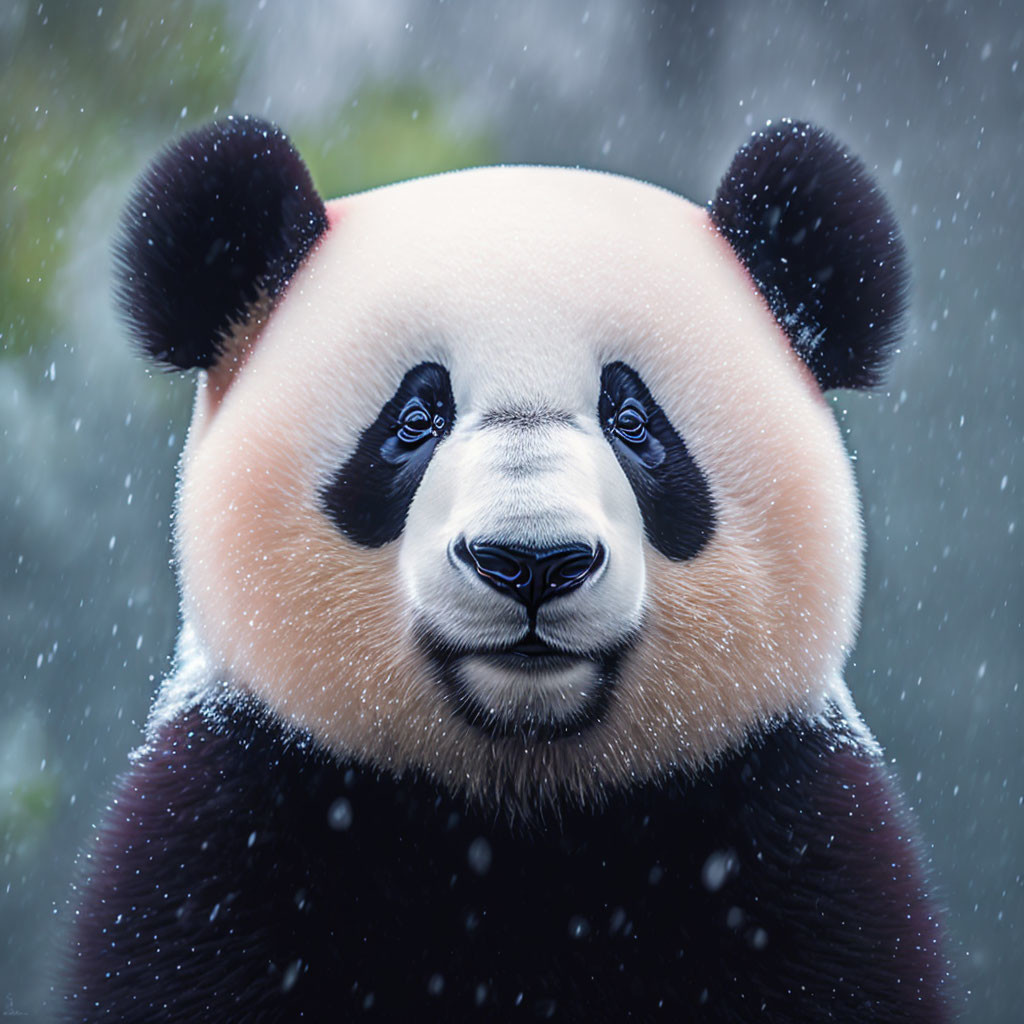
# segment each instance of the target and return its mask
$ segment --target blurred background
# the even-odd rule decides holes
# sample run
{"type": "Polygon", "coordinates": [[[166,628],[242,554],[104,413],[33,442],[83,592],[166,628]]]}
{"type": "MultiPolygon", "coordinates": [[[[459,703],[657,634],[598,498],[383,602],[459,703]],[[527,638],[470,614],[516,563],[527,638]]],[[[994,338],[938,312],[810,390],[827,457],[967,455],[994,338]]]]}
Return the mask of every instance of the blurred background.
{"type": "Polygon", "coordinates": [[[857,703],[894,762],[931,848],[937,886],[950,909],[951,948],[970,1023],[1018,1022],[1024,989],[1024,794],[1022,411],[1015,392],[1024,367],[1024,160],[1024,23],[1016,0],[975,4],[724,0],[680,4],[663,0],[354,0],[165,2],[0,2],[0,1011],[44,1021],[74,860],[140,733],[155,686],[167,668],[178,619],[169,534],[177,455],[186,429],[192,381],[150,370],[132,355],[110,306],[110,237],[133,178],[161,145],[176,134],[232,110],[274,118],[293,135],[326,197],[452,167],[497,162],[576,164],[646,178],[702,202],[710,198],[735,148],[766,119],[793,115],[829,127],[872,167],[904,227],[915,273],[909,332],[886,389],[833,397],[862,489],[869,543],[862,637],[846,673],[857,703]]]}

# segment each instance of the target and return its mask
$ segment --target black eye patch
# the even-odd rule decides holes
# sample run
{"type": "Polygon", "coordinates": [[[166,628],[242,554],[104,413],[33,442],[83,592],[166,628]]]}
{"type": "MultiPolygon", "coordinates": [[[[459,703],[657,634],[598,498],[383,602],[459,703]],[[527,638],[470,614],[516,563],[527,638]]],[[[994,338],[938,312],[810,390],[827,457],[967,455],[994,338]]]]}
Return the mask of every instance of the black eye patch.
{"type": "Polygon", "coordinates": [[[715,527],[715,511],[707,481],[682,440],[635,370],[624,363],[616,362],[605,366],[602,372],[598,414],[600,424],[636,496],[643,517],[648,540],[662,554],[673,561],[694,558],[709,541],[715,527]]]}
{"type": "Polygon", "coordinates": [[[451,430],[455,417],[455,408],[448,371],[437,363],[423,363],[407,372],[394,396],[384,405],[376,420],[361,435],[355,452],[320,492],[324,510],[341,532],[356,543],[368,547],[378,547],[397,539],[402,533],[410,505],[436,447],[451,430]]]}

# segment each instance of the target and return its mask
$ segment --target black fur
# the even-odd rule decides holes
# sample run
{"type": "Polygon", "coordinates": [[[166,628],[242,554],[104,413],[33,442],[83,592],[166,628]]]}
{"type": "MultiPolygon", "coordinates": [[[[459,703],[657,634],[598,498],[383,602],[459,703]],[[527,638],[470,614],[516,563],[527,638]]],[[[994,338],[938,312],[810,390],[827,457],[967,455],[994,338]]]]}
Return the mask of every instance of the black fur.
{"type": "Polygon", "coordinates": [[[783,724],[692,783],[676,778],[611,797],[605,808],[569,809],[533,828],[464,805],[424,779],[381,776],[356,764],[335,764],[259,715],[237,708],[187,714],[166,727],[121,783],[93,855],[77,916],[74,975],[66,1006],[68,1020],[177,1021],[477,1020],[764,1022],[940,1022],[948,1019],[940,926],[926,893],[914,828],[880,760],[845,743],[830,727],[783,724]]]}
{"type": "Polygon", "coordinates": [[[757,133],[738,151],[711,204],[711,218],[744,263],[794,347],[814,373],[823,389],[839,387],[865,388],[879,384],[887,360],[901,332],[908,277],[906,255],[897,224],[886,201],[861,161],[849,154],[830,134],[808,124],[785,121],[757,133]]]}
{"type": "Polygon", "coordinates": [[[167,148],[144,173],[125,212],[115,255],[120,278],[117,293],[120,308],[142,349],[154,359],[180,369],[214,366],[222,352],[225,333],[235,324],[245,321],[251,306],[263,293],[272,298],[280,292],[327,226],[326,210],[306,167],[284,134],[272,124],[250,117],[230,117],[190,133],[167,148]]]}
{"type": "Polygon", "coordinates": [[[436,363],[422,363],[407,372],[394,395],[385,403],[375,421],[361,433],[356,450],[321,491],[320,498],[325,512],[343,534],[357,544],[374,548],[398,539],[404,528],[409,508],[436,447],[451,432],[456,413],[448,370],[436,363]]]}
{"type": "Polygon", "coordinates": [[[711,539],[716,523],[715,510],[707,480],[687,447],[636,371],[625,363],[616,362],[603,367],[598,414],[600,424],[633,491],[642,514],[648,540],[664,557],[675,560],[687,560],[696,557],[711,539]],[[628,401],[645,422],[639,432],[623,434],[616,426],[618,415],[628,401]]]}

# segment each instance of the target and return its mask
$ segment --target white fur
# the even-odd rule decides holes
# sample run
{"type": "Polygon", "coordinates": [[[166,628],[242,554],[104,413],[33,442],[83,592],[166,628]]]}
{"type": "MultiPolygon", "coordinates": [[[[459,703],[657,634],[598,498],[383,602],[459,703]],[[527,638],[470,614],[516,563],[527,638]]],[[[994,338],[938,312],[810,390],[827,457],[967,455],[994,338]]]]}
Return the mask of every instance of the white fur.
{"type": "MultiPolygon", "coordinates": [[[[855,632],[861,577],[861,529],[851,472],[830,410],[745,272],[702,209],[652,186],[586,171],[496,167],[410,182],[330,203],[331,227],[272,314],[236,339],[235,356],[201,380],[181,473],[176,534],[186,617],[216,674],[255,694],[338,753],[362,755],[395,770],[420,766],[457,788],[543,790],[561,786],[585,797],[606,784],[702,765],[779,715],[818,715],[828,700],[847,700],[840,673],[855,632]],[[445,548],[459,532],[542,542],[601,539],[610,553],[603,576],[545,606],[537,627],[553,643],[581,651],[641,629],[603,722],[578,737],[533,745],[488,739],[456,714],[414,639],[414,623],[425,618],[454,639],[505,643],[522,630],[523,609],[447,563],[445,548]],[[403,538],[378,550],[360,548],[341,535],[319,508],[318,489],[346,459],[409,368],[427,359],[449,367],[457,411],[455,432],[439,446],[414,500],[403,538]],[[647,544],[635,499],[596,421],[601,366],[623,359],[639,372],[706,474],[718,512],[714,537],[696,559],[670,563],[647,544]],[[478,427],[483,413],[504,408],[556,411],[572,420],[521,431],[478,427]]],[[[464,669],[471,687],[506,706],[574,707],[587,695],[586,672],[522,681],[475,662],[464,669]]]]}

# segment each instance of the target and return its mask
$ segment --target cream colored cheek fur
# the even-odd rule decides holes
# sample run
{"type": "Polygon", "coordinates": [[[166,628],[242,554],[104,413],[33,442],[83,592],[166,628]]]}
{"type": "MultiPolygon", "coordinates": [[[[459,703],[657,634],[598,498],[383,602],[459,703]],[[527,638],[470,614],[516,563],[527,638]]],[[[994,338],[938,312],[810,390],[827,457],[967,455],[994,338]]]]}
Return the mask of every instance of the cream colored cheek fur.
{"type": "Polygon", "coordinates": [[[420,765],[456,787],[533,790],[564,786],[586,797],[595,787],[705,762],[779,714],[816,714],[829,696],[847,703],[840,671],[853,636],[860,585],[860,529],[852,476],[828,408],[743,271],[702,210],[659,190],[610,176],[534,169],[496,169],[420,181],[347,200],[334,207],[331,232],[294,281],[235,380],[226,383],[215,374],[201,384],[182,470],[176,533],[186,618],[218,674],[253,692],[339,753],[357,753],[397,769],[420,765]],[[410,366],[429,357],[451,362],[453,378],[474,357],[513,390],[529,388],[539,374],[578,406],[595,387],[579,370],[621,358],[638,369],[708,476],[719,515],[713,540],[692,562],[671,563],[645,545],[644,638],[626,662],[606,720],[579,737],[524,750],[512,742],[488,740],[452,714],[410,636],[408,600],[398,566],[400,543],[369,551],[348,543],[317,508],[318,486],[346,455],[410,366]]]}

